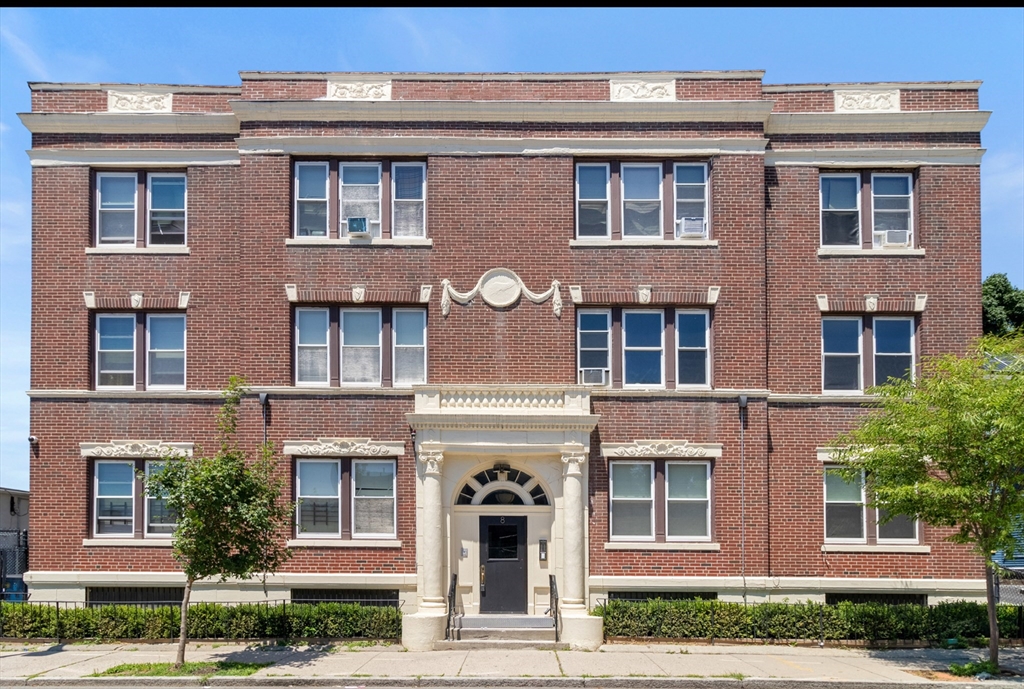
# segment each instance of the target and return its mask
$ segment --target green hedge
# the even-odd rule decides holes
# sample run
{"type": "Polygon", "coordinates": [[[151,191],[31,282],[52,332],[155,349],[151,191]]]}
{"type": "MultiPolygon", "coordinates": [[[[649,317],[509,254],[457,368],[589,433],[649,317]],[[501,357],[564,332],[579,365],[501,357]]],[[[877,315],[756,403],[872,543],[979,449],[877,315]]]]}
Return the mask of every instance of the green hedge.
{"type": "MultiPolygon", "coordinates": [[[[654,600],[644,602],[610,601],[594,611],[604,618],[604,632],[607,637],[686,638],[820,639],[823,631],[825,640],[909,640],[941,642],[954,638],[962,640],[988,638],[989,628],[985,605],[967,602],[940,603],[934,606],[841,603],[837,605],[772,603],[749,605],[702,600],[654,600]]],[[[1018,628],[1018,607],[1000,605],[998,613],[1000,635],[1004,638],[1022,638],[1024,631],[1018,628]]]]}
{"type": "MultiPolygon", "coordinates": [[[[396,608],[340,603],[294,604],[248,604],[232,606],[210,603],[201,603],[188,607],[189,638],[346,638],[395,639],[401,637],[401,612],[396,608]]],[[[10,638],[111,639],[168,639],[177,637],[180,623],[180,607],[166,606],[150,608],[116,605],[97,607],[60,607],[59,618],[54,605],[0,602],[0,636],[10,638]]]]}

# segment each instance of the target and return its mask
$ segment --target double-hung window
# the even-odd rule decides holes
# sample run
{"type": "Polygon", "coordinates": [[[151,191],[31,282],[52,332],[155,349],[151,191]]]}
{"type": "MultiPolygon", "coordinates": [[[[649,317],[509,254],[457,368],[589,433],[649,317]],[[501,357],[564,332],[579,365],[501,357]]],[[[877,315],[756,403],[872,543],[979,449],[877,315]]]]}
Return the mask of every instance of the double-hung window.
{"type": "Polygon", "coordinates": [[[707,210],[708,206],[707,189],[707,164],[674,164],[675,216],[675,238],[680,239],[698,239],[707,238],[707,210]]]}
{"type": "Polygon", "coordinates": [[[426,382],[427,355],[426,350],[426,310],[419,308],[382,307],[378,308],[300,307],[295,310],[295,383],[300,386],[375,386],[394,387],[409,386],[426,382]]]}
{"type": "Polygon", "coordinates": [[[912,173],[853,173],[823,173],[819,174],[821,226],[821,247],[826,248],[857,249],[889,249],[914,247],[913,191],[914,183],[912,173]]]}
{"type": "Polygon", "coordinates": [[[97,172],[95,178],[95,241],[97,246],[150,246],[185,245],[187,224],[187,178],[185,173],[165,172],[97,172]]]}
{"type": "Polygon", "coordinates": [[[150,477],[162,470],[166,463],[162,460],[95,460],[93,467],[93,519],[92,532],[96,538],[167,538],[173,533],[177,520],[174,510],[169,509],[163,496],[146,495],[143,477],[150,477]]]}
{"type": "Polygon", "coordinates": [[[608,385],[610,381],[611,365],[611,312],[607,311],[591,312],[581,311],[577,313],[578,327],[578,379],[580,384],[593,385],[608,385]]]}
{"type": "Polygon", "coordinates": [[[392,460],[347,459],[327,460],[299,459],[296,463],[296,521],[298,538],[391,539],[396,537],[397,508],[396,493],[396,462],[392,460]]]}
{"type": "Polygon", "coordinates": [[[647,461],[613,461],[609,463],[610,527],[609,535],[611,541],[711,541],[711,463],[706,461],[658,460],[647,461]]]}
{"type": "Polygon", "coordinates": [[[662,166],[658,164],[641,164],[625,163],[621,165],[622,185],[622,237],[662,237],[662,166]]]}
{"type": "Polygon", "coordinates": [[[871,174],[873,234],[873,244],[875,248],[904,247],[913,246],[912,229],[913,225],[912,214],[912,174],[871,174]]]}
{"type": "Polygon", "coordinates": [[[664,311],[623,311],[622,317],[623,341],[623,387],[655,387],[664,385],[664,311]]]}
{"type": "Polygon", "coordinates": [[[610,165],[606,163],[576,165],[577,226],[577,237],[610,238],[610,197],[611,192],[610,165]]]}
{"type": "Polygon", "coordinates": [[[821,244],[825,247],[860,248],[861,244],[860,231],[860,192],[861,183],[859,174],[820,174],[821,244]]]}
{"type": "Polygon", "coordinates": [[[186,323],[184,314],[153,314],[96,314],[96,330],[95,379],[97,389],[181,389],[185,388],[186,364],[186,323]],[[145,357],[137,356],[140,346],[144,348],[145,357]]]}
{"type": "Polygon", "coordinates": [[[426,165],[420,162],[376,161],[332,161],[297,161],[294,165],[293,194],[294,237],[325,239],[380,239],[425,238],[426,202],[426,165]]]}
{"type": "Polygon", "coordinates": [[[709,337],[710,328],[709,312],[705,310],[676,311],[677,364],[676,371],[678,387],[708,387],[710,378],[709,337]]]}
{"type": "Polygon", "coordinates": [[[837,468],[825,468],[825,542],[869,543],[874,541],[877,545],[918,543],[918,523],[904,515],[895,515],[889,520],[887,510],[866,508],[865,483],[863,473],[854,481],[847,481],[837,468]]]}
{"type": "Polygon", "coordinates": [[[891,379],[913,379],[915,363],[914,319],[910,317],[830,317],[822,319],[822,386],[825,394],[856,394],[873,385],[884,385],[891,379]]]}

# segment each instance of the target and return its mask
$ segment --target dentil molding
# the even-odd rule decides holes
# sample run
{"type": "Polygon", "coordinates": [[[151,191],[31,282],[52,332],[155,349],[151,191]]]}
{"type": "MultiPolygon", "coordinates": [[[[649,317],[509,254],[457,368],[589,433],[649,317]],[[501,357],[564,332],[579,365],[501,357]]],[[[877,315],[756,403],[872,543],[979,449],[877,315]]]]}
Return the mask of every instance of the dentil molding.
{"type": "Polygon", "coordinates": [[[368,439],[320,438],[314,441],[284,441],[282,453],[286,455],[296,456],[345,457],[370,457],[401,456],[405,450],[405,442],[375,442],[368,439]]]}
{"type": "Polygon", "coordinates": [[[192,456],[194,444],[190,442],[171,442],[140,440],[113,440],[108,443],[96,443],[88,442],[80,443],[81,457],[100,458],[161,458],[188,457],[192,456]]]}
{"type": "Polygon", "coordinates": [[[549,289],[540,293],[535,293],[528,288],[514,271],[504,268],[494,268],[483,274],[473,289],[467,292],[460,292],[451,287],[451,280],[445,279],[441,282],[441,307],[443,316],[449,316],[452,300],[464,305],[469,303],[478,293],[488,305],[495,309],[506,308],[515,305],[524,294],[532,302],[539,304],[551,299],[555,316],[560,318],[562,311],[562,301],[559,281],[553,280],[549,289]]]}
{"type": "Polygon", "coordinates": [[[172,109],[172,93],[142,92],[128,92],[108,91],[108,112],[126,112],[130,113],[149,112],[170,113],[172,109]]]}
{"type": "Polygon", "coordinates": [[[602,443],[600,447],[601,455],[609,458],[630,457],[685,457],[714,458],[722,456],[722,444],[716,443],[706,443],[698,444],[683,440],[638,440],[631,443],[622,444],[618,443],[602,443]]]}

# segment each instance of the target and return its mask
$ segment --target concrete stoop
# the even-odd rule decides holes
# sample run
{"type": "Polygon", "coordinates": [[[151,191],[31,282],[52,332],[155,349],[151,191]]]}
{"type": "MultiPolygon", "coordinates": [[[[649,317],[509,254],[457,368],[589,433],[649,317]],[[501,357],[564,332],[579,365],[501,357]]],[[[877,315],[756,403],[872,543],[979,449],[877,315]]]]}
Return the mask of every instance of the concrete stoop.
{"type": "Polygon", "coordinates": [[[452,634],[453,640],[435,642],[434,646],[435,650],[511,650],[518,649],[563,650],[569,648],[568,644],[556,642],[554,621],[550,616],[527,615],[467,615],[456,618],[452,634]]]}

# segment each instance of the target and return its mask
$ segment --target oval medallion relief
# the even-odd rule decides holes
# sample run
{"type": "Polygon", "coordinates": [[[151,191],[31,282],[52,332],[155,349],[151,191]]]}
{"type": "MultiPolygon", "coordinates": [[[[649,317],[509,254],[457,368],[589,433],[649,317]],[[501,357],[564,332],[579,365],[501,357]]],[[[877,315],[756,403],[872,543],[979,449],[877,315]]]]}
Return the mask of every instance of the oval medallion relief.
{"type": "Polygon", "coordinates": [[[486,303],[493,307],[502,308],[513,305],[520,299],[522,290],[521,283],[518,277],[510,270],[503,268],[496,268],[490,270],[481,277],[479,288],[479,292],[486,303]]]}

